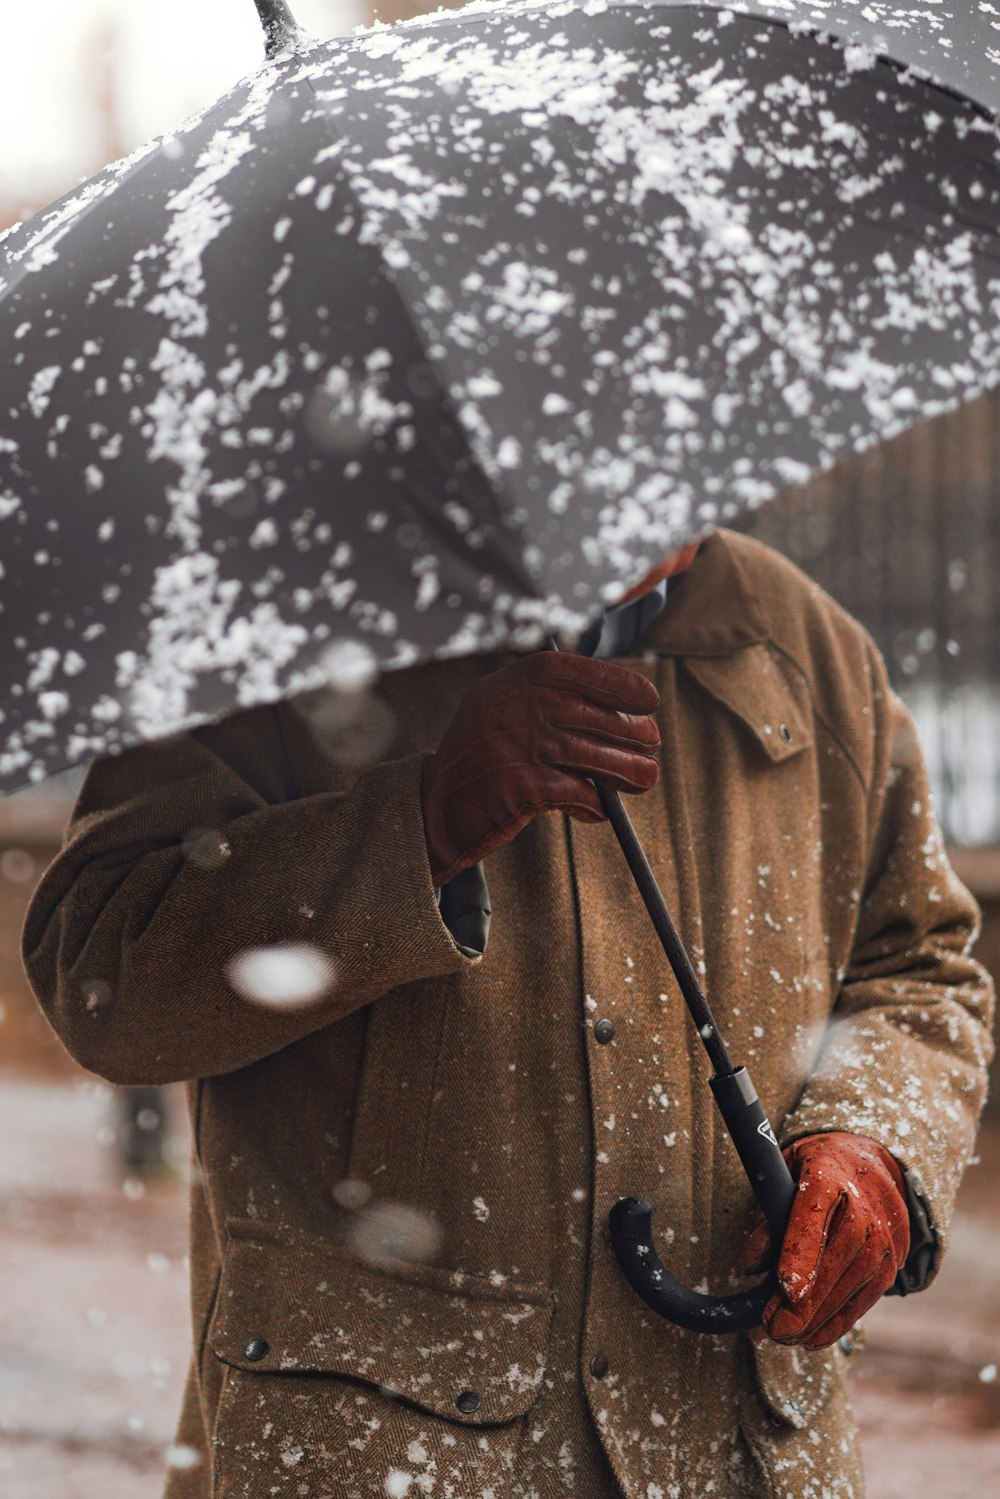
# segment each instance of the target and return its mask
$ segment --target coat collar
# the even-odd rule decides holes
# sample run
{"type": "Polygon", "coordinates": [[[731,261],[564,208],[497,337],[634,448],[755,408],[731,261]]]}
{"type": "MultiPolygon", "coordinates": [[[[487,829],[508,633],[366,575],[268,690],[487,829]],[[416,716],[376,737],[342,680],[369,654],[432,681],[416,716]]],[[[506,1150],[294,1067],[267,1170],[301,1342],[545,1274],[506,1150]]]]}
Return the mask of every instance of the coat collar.
{"type": "Polygon", "coordinates": [[[722,530],[710,534],[692,565],[670,585],[666,606],[654,621],[641,644],[642,653],[685,658],[686,670],[702,688],[744,723],[770,761],[782,764],[815,743],[809,687],[801,671],[780,668],[771,645],[773,633],[738,536],[722,530]]]}
{"type": "Polygon", "coordinates": [[[652,623],[640,649],[667,656],[721,656],[767,641],[771,635],[768,620],[733,535],[723,529],[713,532],[703,544],[694,562],[670,583],[666,606],[652,623]]]}

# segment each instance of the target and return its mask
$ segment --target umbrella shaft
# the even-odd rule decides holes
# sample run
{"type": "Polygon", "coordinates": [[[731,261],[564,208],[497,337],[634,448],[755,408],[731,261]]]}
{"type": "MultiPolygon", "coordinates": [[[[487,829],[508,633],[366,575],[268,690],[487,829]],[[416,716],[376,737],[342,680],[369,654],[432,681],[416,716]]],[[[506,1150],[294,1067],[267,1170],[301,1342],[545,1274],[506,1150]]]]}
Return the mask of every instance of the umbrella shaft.
{"type": "Polygon", "coordinates": [[[272,58],[286,45],[291,44],[297,35],[299,29],[286,0],[255,0],[267,41],[267,55],[272,58]]]}
{"type": "Polygon", "coordinates": [[[630,818],[617,791],[597,780],[596,785],[603,809],[615,833],[700,1036],[718,1077],[728,1077],[735,1070],[725,1046],[719,1035],[713,1014],[707,1002],[630,818]]]}

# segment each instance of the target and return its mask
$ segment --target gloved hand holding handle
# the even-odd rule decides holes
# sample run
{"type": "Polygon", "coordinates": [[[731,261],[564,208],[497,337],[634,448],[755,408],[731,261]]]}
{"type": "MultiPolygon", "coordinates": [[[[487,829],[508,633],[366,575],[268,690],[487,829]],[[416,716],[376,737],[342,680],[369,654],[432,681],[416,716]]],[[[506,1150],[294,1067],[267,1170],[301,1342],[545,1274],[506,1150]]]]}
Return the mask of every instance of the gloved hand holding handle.
{"type": "MultiPolygon", "coordinates": [[[[909,1216],[901,1169],[889,1152],[876,1142],[843,1131],[802,1137],[783,1152],[798,1183],[777,1267],[779,1289],[764,1310],[764,1328],[776,1342],[816,1349],[829,1346],[850,1329],[890,1287],[907,1259],[910,1242],[909,1216]]],[[[751,1275],[769,1262],[772,1240],[762,1215],[747,1243],[746,1270],[751,1275]]]]}
{"type": "Polygon", "coordinates": [[[433,881],[438,887],[508,842],[540,813],[556,809],[585,822],[603,821],[604,815],[593,777],[628,794],[650,790],[658,781],[659,732],[653,714],[660,700],[655,686],[641,674],[612,662],[561,652],[541,650],[479,679],[462,697],[437,749],[425,762],[422,789],[424,824],[433,881]]]}

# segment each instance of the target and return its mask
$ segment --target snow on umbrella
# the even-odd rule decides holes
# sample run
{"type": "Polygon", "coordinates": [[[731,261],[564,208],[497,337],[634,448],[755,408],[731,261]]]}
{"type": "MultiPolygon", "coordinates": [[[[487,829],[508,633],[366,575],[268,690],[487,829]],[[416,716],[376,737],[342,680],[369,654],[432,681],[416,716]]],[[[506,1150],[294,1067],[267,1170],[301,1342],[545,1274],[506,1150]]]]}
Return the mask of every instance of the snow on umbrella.
{"type": "Polygon", "coordinates": [[[551,628],[574,628],[666,551],[843,455],[990,388],[1000,376],[1000,276],[997,21],[990,6],[952,17],[941,4],[777,3],[758,5],[491,3],[312,46],[276,0],[259,0],[273,57],[208,111],[103,173],[0,241],[0,607],[4,692],[0,708],[0,790],[11,790],[70,764],[324,682],[324,651],[359,641],[384,668],[505,645],[529,649],[551,628]]]}

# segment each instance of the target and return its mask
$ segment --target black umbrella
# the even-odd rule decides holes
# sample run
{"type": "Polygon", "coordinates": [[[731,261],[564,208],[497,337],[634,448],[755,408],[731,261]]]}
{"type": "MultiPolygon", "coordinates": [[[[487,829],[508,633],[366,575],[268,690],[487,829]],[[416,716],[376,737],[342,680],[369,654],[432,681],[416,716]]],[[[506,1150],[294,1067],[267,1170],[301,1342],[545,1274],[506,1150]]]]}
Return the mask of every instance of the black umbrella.
{"type": "MultiPolygon", "coordinates": [[[[853,5],[512,4],[426,19],[317,47],[301,35],[284,4],[258,0],[272,62],[170,138],[147,146],[0,241],[0,330],[9,353],[0,380],[0,595],[6,692],[0,729],[0,785],[10,789],[73,762],[325,681],[332,647],[360,647],[385,668],[505,645],[530,649],[550,627],[572,631],[666,551],[854,450],[979,394],[1000,379],[1000,159],[995,20],[984,9],[941,26],[940,4],[853,5]]],[[[601,792],[716,1068],[713,1087],[778,1240],[792,1184],[745,1071],[732,1065],[617,797],[601,792]]],[[[741,1299],[698,1298],[669,1280],[650,1243],[647,1205],[629,1200],[616,1210],[611,1233],[624,1270],[651,1306],[687,1326],[730,1331],[757,1319],[769,1286],[741,1299]]]]}
{"type": "Polygon", "coordinates": [[[323,682],[331,643],[354,642],[387,668],[462,652],[539,644],[547,627],[575,629],[664,552],[856,448],[982,392],[1000,375],[998,164],[994,18],[981,8],[941,26],[940,4],[868,5],[857,45],[803,29],[853,17],[854,6],[776,4],[769,9],[802,27],[704,5],[515,4],[440,15],[314,47],[295,29],[285,6],[260,0],[274,59],[205,113],[118,163],[0,241],[0,661],[0,789],[11,790],[72,763],[323,682]],[[887,50],[939,67],[945,89],[872,52],[882,22],[887,50]],[[968,64],[970,101],[955,94],[968,64]]]}

